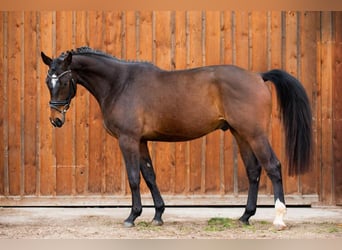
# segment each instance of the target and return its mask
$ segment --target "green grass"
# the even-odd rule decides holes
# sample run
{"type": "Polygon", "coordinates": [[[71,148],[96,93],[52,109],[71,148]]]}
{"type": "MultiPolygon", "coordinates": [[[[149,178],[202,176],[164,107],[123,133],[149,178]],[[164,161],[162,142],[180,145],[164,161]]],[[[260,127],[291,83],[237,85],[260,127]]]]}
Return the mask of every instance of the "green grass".
{"type": "Polygon", "coordinates": [[[213,232],[216,231],[223,231],[227,229],[233,228],[238,226],[238,222],[232,219],[228,218],[220,218],[217,217],[209,219],[208,224],[205,228],[205,231],[213,232]]]}
{"type": "Polygon", "coordinates": [[[328,230],[329,233],[336,233],[340,232],[340,228],[339,228],[336,226],[333,225],[329,227],[328,230]]]}
{"type": "Polygon", "coordinates": [[[237,220],[229,218],[225,218],[215,217],[208,220],[207,226],[203,229],[208,232],[212,232],[223,231],[229,229],[236,229],[241,231],[241,232],[245,231],[249,231],[253,232],[260,229],[261,230],[267,229],[268,230],[270,226],[272,226],[273,225],[269,222],[265,221],[254,221],[252,225],[247,225],[243,224],[237,220]]]}
{"type": "Polygon", "coordinates": [[[156,226],[151,223],[152,222],[141,221],[136,224],[136,228],[139,230],[144,230],[157,231],[161,230],[162,227],[160,226],[156,226]]]}

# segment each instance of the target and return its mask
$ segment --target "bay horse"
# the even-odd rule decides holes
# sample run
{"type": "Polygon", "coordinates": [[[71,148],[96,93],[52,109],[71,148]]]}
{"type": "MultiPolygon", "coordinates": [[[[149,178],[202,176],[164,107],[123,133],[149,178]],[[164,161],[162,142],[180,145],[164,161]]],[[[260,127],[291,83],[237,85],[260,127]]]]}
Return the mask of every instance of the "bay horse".
{"type": "Polygon", "coordinates": [[[249,224],[249,218],[255,214],[256,210],[259,182],[262,166],[266,171],[273,185],[276,214],[273,223],[278,230],[287,227],[282,218],[286,211],[282,180],[281,165],[269,142],[267,134],[272,102],[271,92],[267,82],[272,82],[275,86],[286,138],[286,154],[289,166],[289,175],[296,175],[309,171],[311,164],[312,138],[312,113],[307,95],[301,83],[294,77],[282,70],[276,69],[263,73],[254,73],[233,65],[221,65],[200,67],[191,69],[168,71],[159,68],[151,63],[124,61],[103,52],[86,47],[64,52],[59,57],[52,59],[41,52],[42,61],[49,67],[46,79],[50,94],[51,124],[56,127],[62,127],[65,121],[65,115],[72,99],[76,94],[77,84],[82,84],[96,99],[103,113],[104,126],[110,135],[118,139],[120,149],[123,154],[132,197],[132,205],[130,214],[124,222],[124,226],[132,227],[136,218],[142,214],[140,190],[140,171],[151,192],[155,209],[155,214],[151,224],[163,225],[162,215],[165,205],[156,183],[156,177],[147,145],[147,141],[164,141],[173,142],[190,140],[201,137],[217,129],[225,131],[230,130],[235,138],[246,169],[249,182],[248,198],[244,213],[239,219],[242,223],[249,224]]]}

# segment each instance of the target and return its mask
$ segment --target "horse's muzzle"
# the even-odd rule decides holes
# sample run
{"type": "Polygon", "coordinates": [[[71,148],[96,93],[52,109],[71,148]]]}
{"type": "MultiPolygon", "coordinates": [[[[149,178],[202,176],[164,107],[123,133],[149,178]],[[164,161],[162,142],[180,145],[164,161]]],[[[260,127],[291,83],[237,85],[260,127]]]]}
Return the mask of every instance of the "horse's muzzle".
{"type": "Polygon", "coordinates": [[[50,120],[51,124],[55,127],[59,127],[58,128],[62,127],[64,123],[61,119],[57,118],[53,119],[51,117],[50,120]]]}

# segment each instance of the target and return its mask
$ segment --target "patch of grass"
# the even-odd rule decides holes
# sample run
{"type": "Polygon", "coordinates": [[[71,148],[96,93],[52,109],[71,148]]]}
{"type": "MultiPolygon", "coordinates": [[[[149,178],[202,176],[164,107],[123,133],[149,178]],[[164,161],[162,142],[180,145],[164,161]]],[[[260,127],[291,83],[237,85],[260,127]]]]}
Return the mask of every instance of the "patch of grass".
{"type": "Polygon", "coordinates": [[[146,221],[141,221],[139,222],[138,222],[136,226],[140,228],[144,228],[151,227],[151,223],[145,222],[146,221]]]}
{"type": "Polygon", "coordinates": [[[331,233],[336,233],[340,232],[340,229],[339,228],[335,226],[332,226],[328,228],[328,232],[331,233]]]}
{"type": "Polygon", "coordinates": [[[324,222],[322,223],[307,223],[307,225],[316,225],[320,227],[316,229],[317,233],[338,233],[342,232],[342,227],[338,224],[328,222],[324,222]]]}
{"type": "Polygon", "coordinates": [[[238,224],[235,220],[228,218],[220,218],[217,217],[209,219],[208,224],[205,228],[205,231],[213,232],[218,231],[223,231],[226,229],[232,228],[237,226],[238,224]]]}
{"type": "Polygon", "coordinates": [[[262,220],[258,222],[262,225],[270,225],[271,223],[267,221],[262,220]]]}
{"type": "Polygon", "coordinates": [[[162,227],[158,226],[156,226],[152,225],[152,223],[144,221],[141,221],[136,224],[136,228],[139,230],[144,230],[157,231],[161,230],[162,227]]]}

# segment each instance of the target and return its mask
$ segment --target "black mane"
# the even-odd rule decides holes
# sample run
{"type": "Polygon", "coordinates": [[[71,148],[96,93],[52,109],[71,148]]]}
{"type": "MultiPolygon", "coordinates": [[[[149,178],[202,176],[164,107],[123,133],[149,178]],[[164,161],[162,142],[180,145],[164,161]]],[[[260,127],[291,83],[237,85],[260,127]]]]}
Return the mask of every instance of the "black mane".
{"type": "Polygon", "coordinates": [[[59,57],[63,58],[69,54],[70,53],[72,53],[72,55],[93,55],[100,56],[108,58],[115,60],[119,62],[126,63],[141,63],[148,64],[152,66],[156,66],[150,62],[146,61],[125,60],[121,59],[120,59],[110,54],[104,52],[100,50],[93,49],[87,46],[82,46],[84,47],[81,47],[63,52],[61,54],[59,57]]]}

